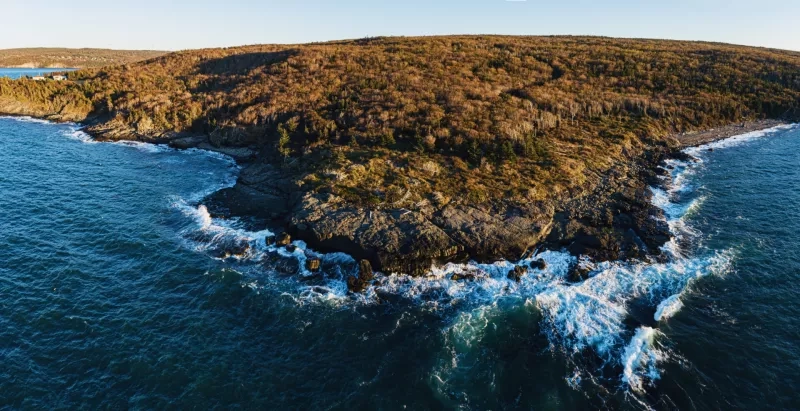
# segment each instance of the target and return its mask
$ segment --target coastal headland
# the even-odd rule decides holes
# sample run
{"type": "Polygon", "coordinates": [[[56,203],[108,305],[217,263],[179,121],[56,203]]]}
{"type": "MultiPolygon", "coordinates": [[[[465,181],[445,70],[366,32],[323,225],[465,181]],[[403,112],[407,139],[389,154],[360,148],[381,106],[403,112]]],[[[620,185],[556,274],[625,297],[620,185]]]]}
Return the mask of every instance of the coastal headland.
{"type": "Polygon", "coordinates": [[[377,38],[293,46],[257,46],[177,52],[137,63],[71,72],[68,81],[44,83],[0,79],[0,113],[83,123],[86,131],[98,140],[133,140],[213,150],[233,156],[243,167],[236,186],[214,193],[204,202],[215,216],[242,216],[254,225],[270,227],[304,241],[318,251],[343,251],[385,273],[423,274],[434,262],[516,260],[541,248],[561,248],[597,260],[660,258],[659,247],[670,238],[661,211],[652,205],[650,187],[658,182],[659,164],[684,147],[800,119],[800,54],[732,45],[688,42],[576,37],[450,36],[417,38],[377,38]]]}

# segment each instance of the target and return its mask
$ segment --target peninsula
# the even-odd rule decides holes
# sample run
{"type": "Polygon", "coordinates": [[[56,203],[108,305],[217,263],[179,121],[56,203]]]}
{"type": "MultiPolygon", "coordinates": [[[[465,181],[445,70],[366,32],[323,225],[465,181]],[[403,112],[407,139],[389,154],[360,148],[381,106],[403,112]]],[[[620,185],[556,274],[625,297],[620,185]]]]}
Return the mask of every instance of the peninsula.
{"type": "Polygon", "coordinates": [[[670,233],[650,201],[649,185],[657,183],[658,164],[689,140],[675,137],[721,127],[762,128],[780,121],[800,121],[800,53],[712,43],[579,37],[449,36],[414,38],[376,38],[301,45],[270,45],[184,51],[127,64],[71,72],[65,82],[0,81],[0,113],[84,123],[88,132],[99,140],[134,140],[167,144],[179,148],[200,147],[233,155],[244,167],[236,186],[218,192],[205,201],[215,215],[247,217],[255,223],[283,231],[320,251],[343,251],[387,273],[421,274],[437,261],[516,259],[538,247],[562,248],[600,260],[656,257],[670,233]]]}

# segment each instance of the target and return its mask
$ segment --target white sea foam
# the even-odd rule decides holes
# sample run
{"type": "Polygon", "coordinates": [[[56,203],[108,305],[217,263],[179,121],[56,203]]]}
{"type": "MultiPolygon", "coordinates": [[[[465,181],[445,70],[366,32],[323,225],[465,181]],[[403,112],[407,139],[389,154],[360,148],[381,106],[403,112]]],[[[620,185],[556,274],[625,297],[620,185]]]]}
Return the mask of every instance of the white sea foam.
{"type": "Polygon", "coordinates": [[[50,124],[52,123],[46,120],[38,119],[28,116],[0,116],[0,119],[8,119],[17,121],[22,122],[33,123],[46,124],[50,124]]]}
{"type": "Polygon", "coordinates": [[[656,311],[654,315],[654,319],[659,322],[667,319],[671,317],[677,313],[683,306],[683,304],[680,299],[680,295],[676,294],[666,299],[659,304],[656,311]]]}
{"type": "Polygon", "coordinates": [[[172,148],[167,145],[161,144],[155,144],[143,142],[122,140],[122,141],[111,142],[110,144],[114,144],[123,146],[127,147],[131,147],[144,152],[156,154],[157,153],[172,152],[177,150],[172,148]]]}
{"type": "Polygon", "coordinates": [[[695,147],[689,148],[683,151],[694,156],[699,156],[710,149],[719,149],[737,146],[750,141],[768,136],[781,131],[792,129],[798,127],[798,124],[786,124],[767,129],[750,132],[695,147]]]}
{"type": "Polygon", "coordinates": [[[658,334],[658,330],[644,326],[638,329],[628,345],[625,347],[622,361],[624,369],[622,379],[631,389],[637,392],[642,392],[646,383],[657,380],[660,376],[657,366],[658,362],[662,360],[664,356],[661,352],[653,347],[654,342],[658,334]]]}
{"type": "Polygon", "coordinates": [[[67,130],[63,131],[62,134],[66,137],[75,140],[88,144],[93,144],[98,142],[89,135],[76,126],[75,127],[71,127],[67,130]]]}

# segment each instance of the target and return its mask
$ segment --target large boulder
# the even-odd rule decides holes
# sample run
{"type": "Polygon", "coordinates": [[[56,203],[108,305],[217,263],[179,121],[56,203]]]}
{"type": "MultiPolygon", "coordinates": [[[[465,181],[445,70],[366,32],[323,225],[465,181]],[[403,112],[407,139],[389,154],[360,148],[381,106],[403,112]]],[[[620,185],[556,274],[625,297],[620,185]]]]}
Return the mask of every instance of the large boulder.
{"type": "Polygon", "coordinates": [[[536,259],[538,260],[531,261],[530,266],[532,269],[545,270],[547,266],[547,263],[542,259],[536,259]]]}
{"type": "Polygon", "coordinates": [[[575,283],[583,281],[589,278],[591,272],[590,268],[583,266],[579,264],[575,264],[577,265],[572,266],[569,271],[567,275],[567,280],[570,282],[575,283]]]}
{"type": "Polygon", "coordinates": [[[369,284],[374,279],[374,275],[371,264],[368,260],[361,260],[359,263],[359,267],[357,276],[350,276],[347,280],[348,289],[352,292],[357,293],[363,292],[369,284]]]}
{"type": "Polygon", "coordinates": [[[280,247],[285,247],[291,244],[291,237],[288,233],[284,232],[284,233],[279,234],[276,239],[276,243],[275,244],[280,247]]]}
{"type": "Polygon", "coordinates": [[[367,282],[374,279],[374,275],[371,264],[368,260],[361,260],[359,264],[359,270],[358,279],[363,282],[367,282]]]}
{"type": "Polygon", "coordinates": [[[320,270],[321,266],[321,260],[318,258],[307,258],[306,261],[306,269],[311,272],[317,272],[320,270]]]}
{"type": "Polygon", "coordinates": [[[527,270],[525,267],[519,266],[515,266],[508,274],[508,278],[515,281],[519,283],[524,276],[527,275],[527,270]]]}

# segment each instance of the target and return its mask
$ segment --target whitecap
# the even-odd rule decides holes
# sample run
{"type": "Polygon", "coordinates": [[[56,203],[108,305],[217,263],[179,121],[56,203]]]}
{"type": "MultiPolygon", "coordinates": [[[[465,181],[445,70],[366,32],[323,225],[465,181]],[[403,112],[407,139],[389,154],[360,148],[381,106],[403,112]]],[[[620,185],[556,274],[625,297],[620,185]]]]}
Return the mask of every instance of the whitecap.
{"type": "Polygon", "coordinates": [[[653,347],[654,342],[658,334],[658,330],[644,326],[638,329],[628,345],[625,347],[622,359],[623,369],[622,381],[636,392],[643,392],[646,383],[651,383],[661,377],[657,366],[664,356],[661,352],[653,347]]]}
{"type": "Polygon", "coordinates": [[[62,135],[70,139],[76,140],[88,144],[93,144],[98,142],[91,137],[91,136],[77,127],[71,127],[71,128],[62,132],[62,135]]]}
{"type": "Polygon", "coordinates": [[[0,116],[0,119],[7,119],[14,120],[20,122],[32,123],[47,124],[55,124],[51,122],[46,120],[34,118],[29,116],[0,116]]]}
{"type": "Polygon", "coordinates": [[[172,148],[167,145],[161,144],[156,144],[144,142],[136,141],[123,140],[119,141],[111,142],[109,143],[123,146],[127,147],[131,147],[143,152],[156,154],[159,153],[172,152],[177,150],[172,148]]]}
{"type": "Polygon", "coordinates": [[[670,318],[678,312],[683,307],[683,303],[680,299],[680,294],[676,294],[666,299],[659,304],[655,313],[654,316],[655,321],[659,322],[666,319],[670,318]]]}

